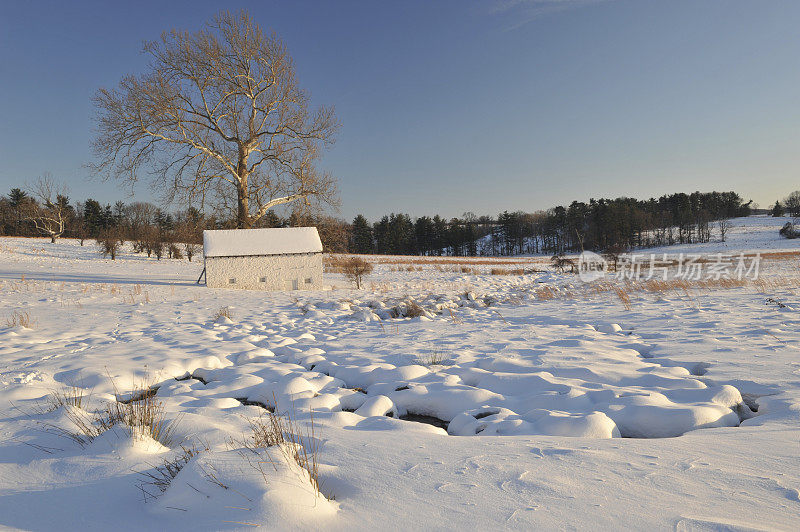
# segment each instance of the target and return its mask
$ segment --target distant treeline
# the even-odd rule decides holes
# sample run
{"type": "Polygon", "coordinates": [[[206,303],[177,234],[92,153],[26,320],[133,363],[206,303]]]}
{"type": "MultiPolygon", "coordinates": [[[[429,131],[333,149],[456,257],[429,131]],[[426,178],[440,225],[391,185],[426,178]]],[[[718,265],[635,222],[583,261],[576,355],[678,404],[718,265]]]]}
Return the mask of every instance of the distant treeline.
{"type": "Polygon", "coordinates": [[[632,198],[592,199],[587,203],[575,201],[569,205],[531,213],[506,211],[494,218],[466,213],[463,217],[446,220],[438,216],[431,217],[423,216],[413,220],[407,214],[390,214],[372,225],[360,214],[354,219],[351,229],[351,252],[361,253],[428,255],[508,255],[542,253],[554,254],[584,250],[600,251],[615,248],[647,247],[710,241],[714,221],[749,215],[751,202],[746,203],[734,192],[682,193],[663,196],[657,199],[639,200],[632,198]]]}
{"type": "MultiPolygon", "coordinates": [[[[750,204],[733,191],[666,195],[657,199],[639,200],[633,198],[591,199],[588,203],[575,201],[569,205],[536,212],[504,212],[494,217],[466,213],[460,217],[446,219],[439,216],[423,216],[413,219],[407,214],[390,214],[373,223],[359,214],[351,223],[329,216],[294,213],[282,218],[272,211],[260,221],[259,227],[317,225],[327,252],[338,252],[420,255],[491,256],[541,253],[554,254],[587,250],[604,251],[612,248],[623,249],[710,241],[717,221],[751,214],[750,204]]],[[[120,201],[111,206],[91,199],[73,205],[66,196],[61,195],[46,204],[21,189],[13,189],[7,196],[0,198],[0,234],[26,236],[42,235],[41,227],[36,224],[36,218],[56,210],[64,217],[64,229],[60,236],[84,239],[113,236],[122,240],[133,241],[140,249],[154,242],[200,243],[203,229],[234,228],[236,220],[206,215],[194,208],[169,213],[149,203],[137,202],[126,204],[120,201]]]]}

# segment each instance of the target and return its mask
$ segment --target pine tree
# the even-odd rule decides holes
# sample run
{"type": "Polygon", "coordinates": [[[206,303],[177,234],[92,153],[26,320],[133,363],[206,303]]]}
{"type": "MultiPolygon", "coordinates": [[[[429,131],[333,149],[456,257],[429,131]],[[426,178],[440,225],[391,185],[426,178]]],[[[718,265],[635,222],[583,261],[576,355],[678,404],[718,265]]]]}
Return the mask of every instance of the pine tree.
{"type": "Polygon", "coordinates": [[[351,252],[361,254],[373,253],[373,235],[372,228],[367,220],[363,215],[359,214],[353,219],[352,227],[351,252]]]}

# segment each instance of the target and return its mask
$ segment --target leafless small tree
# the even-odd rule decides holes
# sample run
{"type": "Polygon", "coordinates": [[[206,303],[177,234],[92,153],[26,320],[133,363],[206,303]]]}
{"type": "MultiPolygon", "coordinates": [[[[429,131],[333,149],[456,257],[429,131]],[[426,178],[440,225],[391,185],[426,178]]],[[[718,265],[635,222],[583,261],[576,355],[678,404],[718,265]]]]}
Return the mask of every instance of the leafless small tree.
{"type": "Polygon", "coordinates": [[[65,186],[56,184],[48,173],[39,178],[32,188],[32,194],[39,203],[30,205],[28,218],[39,232],[50,237],[51,243],[55,243],[57,238],[61,236],[64,232],[71,212],[65,186]]]}
{"type": "Polygon", "coordinates": [[[363,282],[363,278],[373,271],[373,264],[360,257],[355,256],[347,259],[342,262],[342,271],[347,279],[356,284],[356,288],[360,289],[363,282]]]}
{"type": "Polygon", "coordinates": [[[603,256],[607,263],[613,264],[613,270],[616,272],[618,269],[618,265],[620,258],[626,251],[626,246],[617,243],[610,246],[603,251],[603,256]]]}
{"type": "Polygon", "coordinates": [[[165,249],[165,243],[158,237],[151,242],[152,249],[152,253],[155,254],[156,258],[160,261],[163,256],[165,249]]]}
{"type": "Polygon", "coordinates": [[[105,257],[109,257],[114,261],[123,243],[121,240],[117,231],[112,229],[108,229],[101,233],[96,240],[100,253],[105,257]]]}
{"type": "Polygon", "coordinates": [[[192,258],[197,252],[199,248],[199,245],[191,242],[185,242],[184,245],[184,252],[189,262],[192,262],[192,258]]]}
{"type": "Polygon", "coordinates": [[[723,218],[717,221],[721,240],[723,242],[727,241],[726,240],[727,234],[731,226],[731,222],[728,218],[723,218]]]}
{"type": "Polygon", "coordinates": [[[332,108],[309,109],[309,95],[298,86],[294,65],[284,44],[275,34],[265,34],[246,12],[235,14],[223,11],[197,33],[174,30],[164,33],[158,41],[145,43],[144,52],[151,60],[148,72],[124,77],[116,89],[101,88],[93,99],[98,112],[94,150],[98,161],[92,166],[100,176],[119,178],[133,185],[142,169],[152,173],[155,187],[164,192],[165,200],[181,199],[189,203],[235,209],[238,228],[251,228],[273,207],[301,200],[305,203],[336,203],[336,184],[329,174],[319,172],[315,166],[323,148],[332,145],[338,124],[332,108]]]}
{"type": "Polygon", "coordinates": [[[180,246],[174,242],[170,242],[167,247],[168,251],[169,258],[174,259],[183,259],[183,253],[180,246]]]}

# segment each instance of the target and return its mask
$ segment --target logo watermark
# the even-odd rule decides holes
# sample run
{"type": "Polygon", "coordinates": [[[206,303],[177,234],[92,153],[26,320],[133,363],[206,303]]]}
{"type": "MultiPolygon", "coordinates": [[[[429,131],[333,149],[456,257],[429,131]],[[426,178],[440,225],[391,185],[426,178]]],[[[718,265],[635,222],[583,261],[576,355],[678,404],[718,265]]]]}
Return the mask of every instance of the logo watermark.
{"type": "Polygon", "coordinates": [[[589,283],[605,277],[607,272],[614,273],[612,277],[618,280],[646,281],[655,280],[667,281],[675,279],[694,281],[730,279],[734,280],[758,280],[761,258],[760,252],[752,255],[738,254],[689,254],[681,253],[677,255],[639,254],[622,255],[615,261],[616,270],[611,272],[608,262],[604,257],[592,252],[582,252],[578,260],[578,273],[581,281],[589,283]]]}
{"type": "Polygon", "coordinates": [[[589,251],[583,251],[578,258],[578,274],[581,281],[588,283],[604,277],[608,267],[607,261],[599,254],[589,251]]]}

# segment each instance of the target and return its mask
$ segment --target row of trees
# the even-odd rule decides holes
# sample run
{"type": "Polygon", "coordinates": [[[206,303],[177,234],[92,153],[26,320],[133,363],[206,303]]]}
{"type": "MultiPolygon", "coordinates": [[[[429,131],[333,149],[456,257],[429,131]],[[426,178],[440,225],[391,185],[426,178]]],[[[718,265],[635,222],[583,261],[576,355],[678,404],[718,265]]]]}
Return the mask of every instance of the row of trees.
{"type": "Polygon", "coordinates": [[[624,249],[710,241],[714,226],[723,240],[729,224],[720,221],[750,214],[750,202],[745,203],[739,195],[733,192],[681,193],[643,200],[624,198],[591,200],[587,203],[575,201],[569,205],[532,213],[506,211],[493,218],[466,213],[461,218],[421,217],[414,220],[406,214],[389,214],[372,225],[361,214],[355,218],[351,226],[350,251],[356,253],[443,255],[510,255],[532,253],[559,253],[584,250],[624,249]]]}
{"type": "MultiPolygon", "coordinates": [[[[47,236],[54,242],[61,237],[79,238],[82,245],[85,239],[96,239],[103,242],[102,247],[108,255],[115,255],[118,248],[113,242],[131,241],[135,250],[161,259],[162,255],[191,258],[202,239],[203,229],[228,229],[238,226],[237,218],[206,215],[194,207],[169,213],[150,203],[142,202],[103,204],[92,198],[72,203],[64,187],[57,186],[49,177],[44,177],[27,189],[13,188],[7,196],[0,197],[0,235],[17,236],[47,236]]],[[[327,251],[342,253],[350,251],[350,226],[344,221],[328,216],[311,214],[297,208],[283,218],[271,210],[256,223],[254,227],[317,226],[327,251]]]]}
{"type": "MultiPolygon", "coordinates": [[[[423,216],[413,219],[407,214],[389,214],[372,224],[360,214],[351,223],[332,217],[297,209],[282,217],[272,210],[255,223],[255,227],[317,226],[326,251],[335,253],[476,256],[481,255],[494,256],[541,253],[556,254],[586,250],[601,251],[710,241],[713,233],[724,241],[729,218],[749,215],[751,205],[734,192],[674,194],[646,200],[627,198],[591,200],[587,203],[575,201],[568,205],[531,213],[505,211],[494,217],[466,213],[460,217],[446,219],[440,216],[423,216]]],[[[206,215],[195,208],[169,213],[147,202],[103,204],[91,199],[72,204],[64,191],[45,178],[29,190],[15,189],[0,199],[0,233],[7,235],[49,235],[52,241],[62,235],[81,239],[109,237],[133,242],[136,250],[161,257],[162,253],[172,256],[177,244],[200,244],[203,229],[236,228],[238,219],[206,215]]],[[[776,205],[800,216],[800,191],[776,205]]],[[[182,248],[184,255],[192,255],[194,248],[182,248]]]]}
{"type": "Polygon", "coordinates": [[[14,236],[48,236],[53,243],[60,237],[71,237],[80,239],[82,244],[86,238],[98,238],[113,232],[120,240],[141,241],[147,239],[157,239],[162,241],[199,242],[202,230],[216,221],[204,217],[200,212],[192,208],[174,213],[167,213],[150,203],[136,202],[128,204],[118,201],[113,205],[104,205],[92,198],[73,204],[63,190],[50,195],[40,192],[57,190],[50,181],[39,181],[31,192],[16,187],[5,197],[0,197],[0,234],[14,236]]]}

